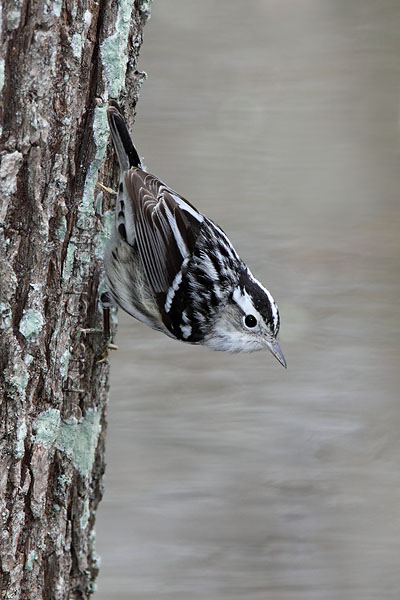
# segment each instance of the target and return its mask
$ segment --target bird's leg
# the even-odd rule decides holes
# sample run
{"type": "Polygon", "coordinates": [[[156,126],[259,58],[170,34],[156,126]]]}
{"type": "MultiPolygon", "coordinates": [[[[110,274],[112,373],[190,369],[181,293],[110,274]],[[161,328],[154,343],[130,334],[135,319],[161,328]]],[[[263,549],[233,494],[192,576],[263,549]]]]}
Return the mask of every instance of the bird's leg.
{"type": "Polygon", "coordinates": [[[104,349],[103,357],[96,362],[100,363],[104,362],[108,359],[108,355],[110,350],[118,350],[118,346],[112,342],[111,321],[110,317],[111,315],[111,310],[109,306],[103,306],[103,325],[104,345],[103,349],[104,349]]]}
{"type": "Polygon", "coordinates": [[[100,296],[103,312],[103,329],[91,328],[83,328],[75,331],[75,335],[99,334],[103,335],[104,342],[103,347],[103,353],[102,358],[97,361],[97,363],[103,363],[108,359],[109,351],[112,350],[118,350],[118,347],[112,342],[111,319],[110,319],[112,303],[109,294],[106,292],[100,296]]]}

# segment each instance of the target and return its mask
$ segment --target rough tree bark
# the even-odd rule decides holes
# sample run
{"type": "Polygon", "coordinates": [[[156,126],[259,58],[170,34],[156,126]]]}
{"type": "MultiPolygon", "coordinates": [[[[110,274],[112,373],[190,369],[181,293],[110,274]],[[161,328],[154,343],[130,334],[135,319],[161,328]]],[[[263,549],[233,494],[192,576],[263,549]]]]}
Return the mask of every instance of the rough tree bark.
{"type": "MultiPolygon", "coordinates": [[[[150,0],[3,0],[0,72],[1,113],[0,216],[0,394],[0,577],[1,599],[82,599],[90,597],[98,569],[94,545],[94,515],[102,494],[101,480],[104,469],[104,438],[109,364],[96,362],[101,354],[102,337],[81,339],[73,335],[76,328],[100,326],[101,320],[97,297],[101,276],[103,248],[111,222],[113,202],[94,187],[106,160],[106,148],[109,137],[106,116],[107,99],[123,96],[126,113],[132,117],[142,76],[135,68],[145,22],[149,16],[150,0]]],[[[106,166],[115,173],[114,161],[106,166]]]]}

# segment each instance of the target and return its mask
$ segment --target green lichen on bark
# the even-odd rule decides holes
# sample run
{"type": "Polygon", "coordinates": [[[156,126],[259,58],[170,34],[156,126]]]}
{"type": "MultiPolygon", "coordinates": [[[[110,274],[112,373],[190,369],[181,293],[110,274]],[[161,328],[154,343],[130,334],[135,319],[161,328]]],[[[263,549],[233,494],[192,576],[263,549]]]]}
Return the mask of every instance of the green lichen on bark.
{"type": "Polygon", "coordinates": [[[100,431],[101,411],[93,409],[89,409],[84,417],[80,420],[74,417],[71,417],[63,421],[61,418],[60,411],[56,409],[48,409],[37,416],[33,423],[33,441],[49,448],[53,445],[66,454],[81,474],[89,474],[93,464],[100,431]]]}
{"type": "Polygon", "coordinates": [[[51,447],[57,438],[59,431],[61,419],[60,411],[56,409],[49,409],[39,414],[34,421],[32,428],[35,442],[43,444],[47,448],[51,447]]]}
{"type": "Polygon", "coordinates": [[[22,334],[26,339],[33,340],[37,338],[43,327],[45,322],[43,316],[41,312],[33,309],[29,309],[24,312],[20,324],[19,329],[22,334]]]}
{"type": "Polygon", "coordinates": [[[86,229],[91,225],[91,221],[94,217],[95,213],[94,200],[94,193],[98,177],[98,172],[104,161],[109,135],[109,131],[107,119],[107,106],[95,107],[93,125],[93,137],[96,147],[95,155],[89,167],[85,182],[83,196],[78,208],[78,213],[77,226],[82,229],[86,229]]]}
{"type": "Polygon", "coordinates": [[[131,21],[131,16],[134,0],[121,0],[118,11],[114,33],[104,40],[101,47],[101,54],[108,85],[108,93],[113,98],[117,98],[120,94],[125,83],[126,69],[128,58],[127,47],[131,21]]]}

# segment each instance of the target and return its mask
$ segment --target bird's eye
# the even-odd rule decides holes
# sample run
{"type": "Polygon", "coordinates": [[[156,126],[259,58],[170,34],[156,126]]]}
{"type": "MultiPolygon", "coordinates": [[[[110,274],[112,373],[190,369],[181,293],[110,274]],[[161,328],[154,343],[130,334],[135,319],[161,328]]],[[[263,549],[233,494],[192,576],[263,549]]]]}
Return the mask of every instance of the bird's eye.
{"type": "Polygon", "coordinates": [[[257,321],[256,317],[250,314],[251,315],[247,315],[244,319],[244,322],[247,328],[253,328],[257,325],[257,321]]]}

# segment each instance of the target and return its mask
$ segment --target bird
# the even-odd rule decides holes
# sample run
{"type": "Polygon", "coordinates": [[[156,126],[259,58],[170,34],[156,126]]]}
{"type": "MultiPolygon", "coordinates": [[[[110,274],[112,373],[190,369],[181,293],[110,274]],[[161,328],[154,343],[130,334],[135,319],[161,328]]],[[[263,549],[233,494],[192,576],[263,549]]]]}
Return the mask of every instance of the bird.
{"type": "Polygon", "coordinates": [[[176,340],[197,345],[204,345],[214,350],[234,352],[251,352],[267,348],[286,369],[286,361],[277,341],[280,324],[278,307],[270,292],[255,278],[247,266],[239,257],[224,231],[211,220],[198,211],[191,203],[143,167],[118,103],[112,100],[108,103],[107,114],[113,145],[120,165],[120,178],[116,201],[115,225],[104,255],[105,278],[108,291],[104,301],[117,306],[148,326],[176,340]]]}

